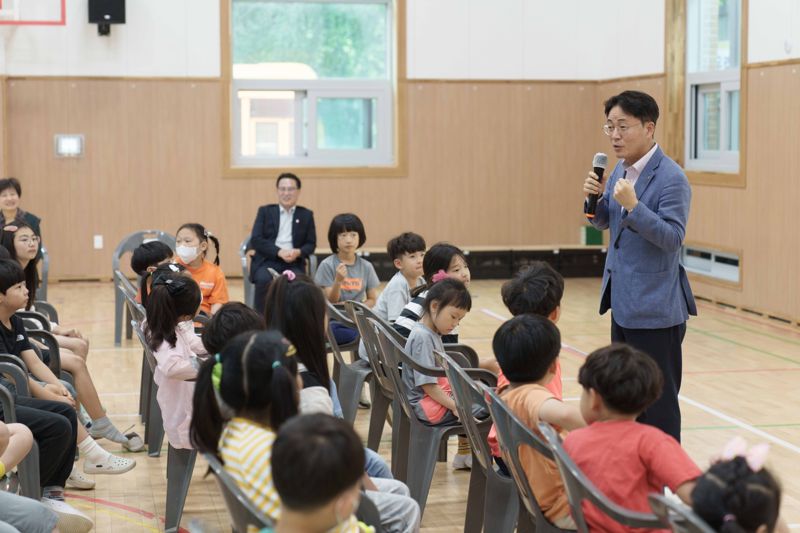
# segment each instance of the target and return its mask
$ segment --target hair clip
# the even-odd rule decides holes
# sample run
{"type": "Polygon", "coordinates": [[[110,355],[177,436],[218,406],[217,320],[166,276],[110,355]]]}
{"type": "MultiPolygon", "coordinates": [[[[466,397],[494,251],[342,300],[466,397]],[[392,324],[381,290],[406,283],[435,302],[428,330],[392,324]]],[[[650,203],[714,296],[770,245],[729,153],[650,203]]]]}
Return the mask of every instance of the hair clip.
{"type": "Polygon", "coordinates": [[[432,282],[435,283],[448,278],[449,276],[445,270],[441,269],[435,273],[432,277],[432,282]]]}
{"type": "Polygon", "coordinates": [[[756,444],[748,449],[746,441],[742,437],[737,436],[727,443],[720,456],[720,460],[731,460],[737,457],[743,457],[753,472],[759,472],[765,465],[769,451],[769,443],[756,444]]]}
{"type": "Polygon", "coordinates": [[[272,368],[275,369],[281,366],[281,362],[279,361],[274,361],[272,364],[272,368]]]}
{"type": "Polygon", "coordinates": [[[725,514],[723,518],[723,522],[727,523],[730,522],[736,522],[737,519],[735,515],[728,513],[730,514],[725,514]]]}
{"type": "Polygon", "coordinates": [[[212,370],[211,378],[213,387],[218,393],[220,389],[222,370],[222,364],[220,359],[220,355],[218,352],[215,356],[215,363],[212,370]]]}
{"type": "Polygon", "coordinates": [[[181,277],[183,276],[172,278],[173,277],[166,278],[162,276],[154,278],[152,285],[154,287],[162,286],[166,287],[170,295],[175,296],[181,294],[185,289],[187,285],[187,278],[181,277]]]}
{"type": "Polygon", "coordinates": [[[14,232],[15,232],[19,229],[18,226],[11,224],[7,225],[3,228],[3,231],[14,232]]]}
{"type": "Polygon", "coordinates": [[[296,275],[294,271],[287,269],[282,272],[282,275],[286,277],[290,282],[295,280],[296,279],[296,275]]]}
{"type": "Polygon", "coordinates": [[[296,355],[297,351],[294,345],[290,343],[288,347],[286,352],[285,357],[292,357],[296,355]]]}

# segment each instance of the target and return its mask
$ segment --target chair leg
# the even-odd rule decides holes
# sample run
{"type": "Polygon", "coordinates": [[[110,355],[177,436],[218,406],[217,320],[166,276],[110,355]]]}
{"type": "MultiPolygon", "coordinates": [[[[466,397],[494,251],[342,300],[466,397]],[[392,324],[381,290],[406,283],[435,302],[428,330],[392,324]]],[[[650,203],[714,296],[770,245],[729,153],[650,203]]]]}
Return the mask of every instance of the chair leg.
{"type": "Polygon", "coordinates": [[[114,346],[121,346],[123,313],[124,301],[124,297],[119,288],[115,287],[115,313],[114,320],[115,318],[114,331],[114,346]]]}
{"type": "Polygon", "coordinates": [[[470,474],[464,529],[464,533],[481,533],[483,529],[484,519],[484,504],[486,497],[486,484],[487,486],[486,474],[480,466],[477,460],[473,456],[473,465],[470,474]]]}
{"type": "Polygon", "coordinates": [[[24,459],[19,463],[18,468],[21,495],[37,500],[41,499],[41,485],[39,465],[39,450],[36,442],[34,441],[31,449],[24,459]]]}
{"type": "Polygon", "coordinates": [[[152,378],[146,358],[143,352],[140,383],[140,391],[139,414],[140,414],[142,423],[145,423],[147,419],[146,415],[149,402],[148,394],[149,392],[149,383],[152,378]]]}
{"type": "Polygon", "coordinates": [[[406,483],[409,488],[411,497],[418,502],[420,509],[420,515],[423,515],[426,502],[437,460],[436,461],[441,440],[438,436],[436,429],[413,425],[410,431],[408,462],[408,474],[406,483]]]}
{"type": "Polygon", "coordinates": [[[408,475],[408,460],[409,448],[410,424],[398,401],[394,399],[392,408],[393,418],[395,424],[392,429],[392,454],[391,458],[392,468],[392,473],[395,479],[406,482],[408,475]]]}
{"type": "Polygon", "coordinates": [[[153,382],[149,395],[150,399],[150,416],[148,421],[147,436],[148,456],[153,457],[159,457],[160,455],[164,434],[162,415],[157,400],[157,388],[153,382]]]}
{"type": "Polygon", "coordinates": [[[169,533],[178,531],[195,463],[197,451],[193,449],[175,449],[170,444],[168,448],[167,471],[167,486],[165,520],[165,532],[169,533]]]}
{"type": "Polygon", "coordinates": [[[341,366],[337,359],[334,356],[333,361],[333,366],[332,370],[331,377],[337,387],[337,389],[341,388],[340,382],[341,378],[341,366]]]}
{"type": "Polygon", "coordinates": [[[520,511],[527,514],[524,506],[520,506],[519,499],[515,485],[511,479],[502,479],[496,474],[489,474],[486,479],[485,496],[483,518],[483,523],[491,526],[491,530],[500,533],[513,533],[515,528],[520,511]]]}
{"type": "Polygon", "coordinates": [[[363,375],[348,368],[343,366],[340,372],[339,382],[337,388],[342,408],[344,420],[352,424],[355,419],[359,401],[364,382],[363,375]]]}
{"type": "Polygon", "coordinates": [[[131,320],[130,310],[127,305],[124,308],[125,323],[126,339],[132,339],[133,333],[132,327],[131,320]]]}
{"type": "Polygon", "coordinates": [[[372,398],[372,404],[370,416],[370,422],[368,435],[367,446],[374,451],[378,451],[386,420],[387,413],[391,403],[389,399],[384,396],[381,392],[376,390],[376,385],[370,388],[375,391],[372,398]]]}

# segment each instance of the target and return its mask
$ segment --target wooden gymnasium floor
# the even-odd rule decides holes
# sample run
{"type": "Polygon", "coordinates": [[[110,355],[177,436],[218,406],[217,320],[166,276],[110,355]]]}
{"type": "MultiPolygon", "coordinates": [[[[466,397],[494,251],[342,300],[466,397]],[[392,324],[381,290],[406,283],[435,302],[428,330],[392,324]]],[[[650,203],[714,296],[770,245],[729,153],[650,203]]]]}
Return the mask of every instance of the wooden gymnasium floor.
{"type": "MultiPolygon", "coordinates": [[[[684,447],[703,469],[708,465],[708,458],[736,434],[752,443],[767,441],[773,443],[769,463],[782,480],[784,488],[783,514],[788,523],[800,528],[800,431],[800,386],[800,330],[700,302],[700,317],[690,320],[684,346],[684,370],[682,396],[684,447]]],[[[57,307],[64,325],[77,327],[92,339],[89,364],[102,400],[113,420],[122,430],[135,423],[137,432],[143,431],[137,417],[141,350],[136,340],[124,340],[122,348],[113,347],[113,289],[111,283],[80,283],[52,284],[50,300],[57,307]]],[[[96,476],[97,488],[91,491],[68,490],[68,501],[95,519],[97,532],[131,532],[164,530],[159,520],[164,515],[166,452],[159,458],[149,458],[144,452],[136,455],[138,466],[131,472],[118,476],[96,476]]],[[[565,400],[574,402],[581,392],[574,378],[585,354],[608,342],[608,317],[597,316],[599,279],[567,279],[560,326],[564,344],[562,355],[565,400]]],[[[461,532],[469,473],[451,471],[448,465],[440,463],[435,473],[422,531],[461,532]]],[[[474,308],[463,322],[461,338],[485,356],[490,354],[491,336],[508,314],[499,297],[500,281],[474,281],[472,285],[474,308]]],[[[229,531],[231,526],[213,478],[204,478],[205,463],[198,459],[182,522],[186,528],[192,519],[200,519],[212,530],[229,531]]],[[[368,422],[367,411],[360,411],[355,426],[365,436],[368,422]]],[[[231,298],[242,298],[242,281],[231,281],[231,298]]],[[[379,451],[388,458],[390,439],[388,425],[379,451]]],[[[101,441],[109,449],[119,452],[121,446],[101,441]]]]}

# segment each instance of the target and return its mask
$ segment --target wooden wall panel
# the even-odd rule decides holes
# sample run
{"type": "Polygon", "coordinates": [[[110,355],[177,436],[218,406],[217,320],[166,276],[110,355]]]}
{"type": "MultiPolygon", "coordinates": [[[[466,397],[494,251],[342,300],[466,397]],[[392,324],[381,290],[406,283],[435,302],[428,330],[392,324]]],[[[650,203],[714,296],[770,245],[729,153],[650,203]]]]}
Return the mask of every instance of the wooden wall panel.
{"type": "MultiPolygon", "coordinates": [[[[237,247],[249,231],[258,206],[275,200],[273,179],[221,179],[220,117],[221,87],[218,81],[9,79],[9,170],[23,181],[25,189],[24,207],[44,218],[43,229],[52,260],[51,271],[54,278],[110,277],[111,250],[126,233],[149,226],[174,231],[181,222],[200,221],[219,236],[223,245],[222,264],[228,274],[240,274],[237,247]],[[65,132],[86,134],[86,156],[76,160],[56,160],[52,155],[52,135],[65,132]],[[104,235],[105,250],[92,250],[93,234],[104,235]]],[[[407,229],[420,232],[431,243],[444,239],[464,245],[577,243],[582,222],[580,183],[593,153],[592,132],[585,116],[595,112],[595,83],[461,83],[429,82],[409,84],[408,126],[409,176],[398,178],[310,178],[305,181],[301,202],[315,211],[321,246],[325,246],[328,223],[337,212],[354,211],[364,218],[370,246],[382,246],[392,236],[407,229]]]]}

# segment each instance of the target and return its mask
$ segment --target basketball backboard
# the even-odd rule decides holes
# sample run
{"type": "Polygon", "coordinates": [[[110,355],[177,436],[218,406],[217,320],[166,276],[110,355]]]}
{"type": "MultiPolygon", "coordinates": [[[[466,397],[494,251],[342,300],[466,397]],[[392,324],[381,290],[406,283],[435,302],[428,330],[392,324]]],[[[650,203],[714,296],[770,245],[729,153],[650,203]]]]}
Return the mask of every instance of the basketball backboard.
{"type": "Polygon", "coordinates": [[[0,0],[0,25],[53,25],[57,26],[66,24],[66,0],[0,0]]]}

